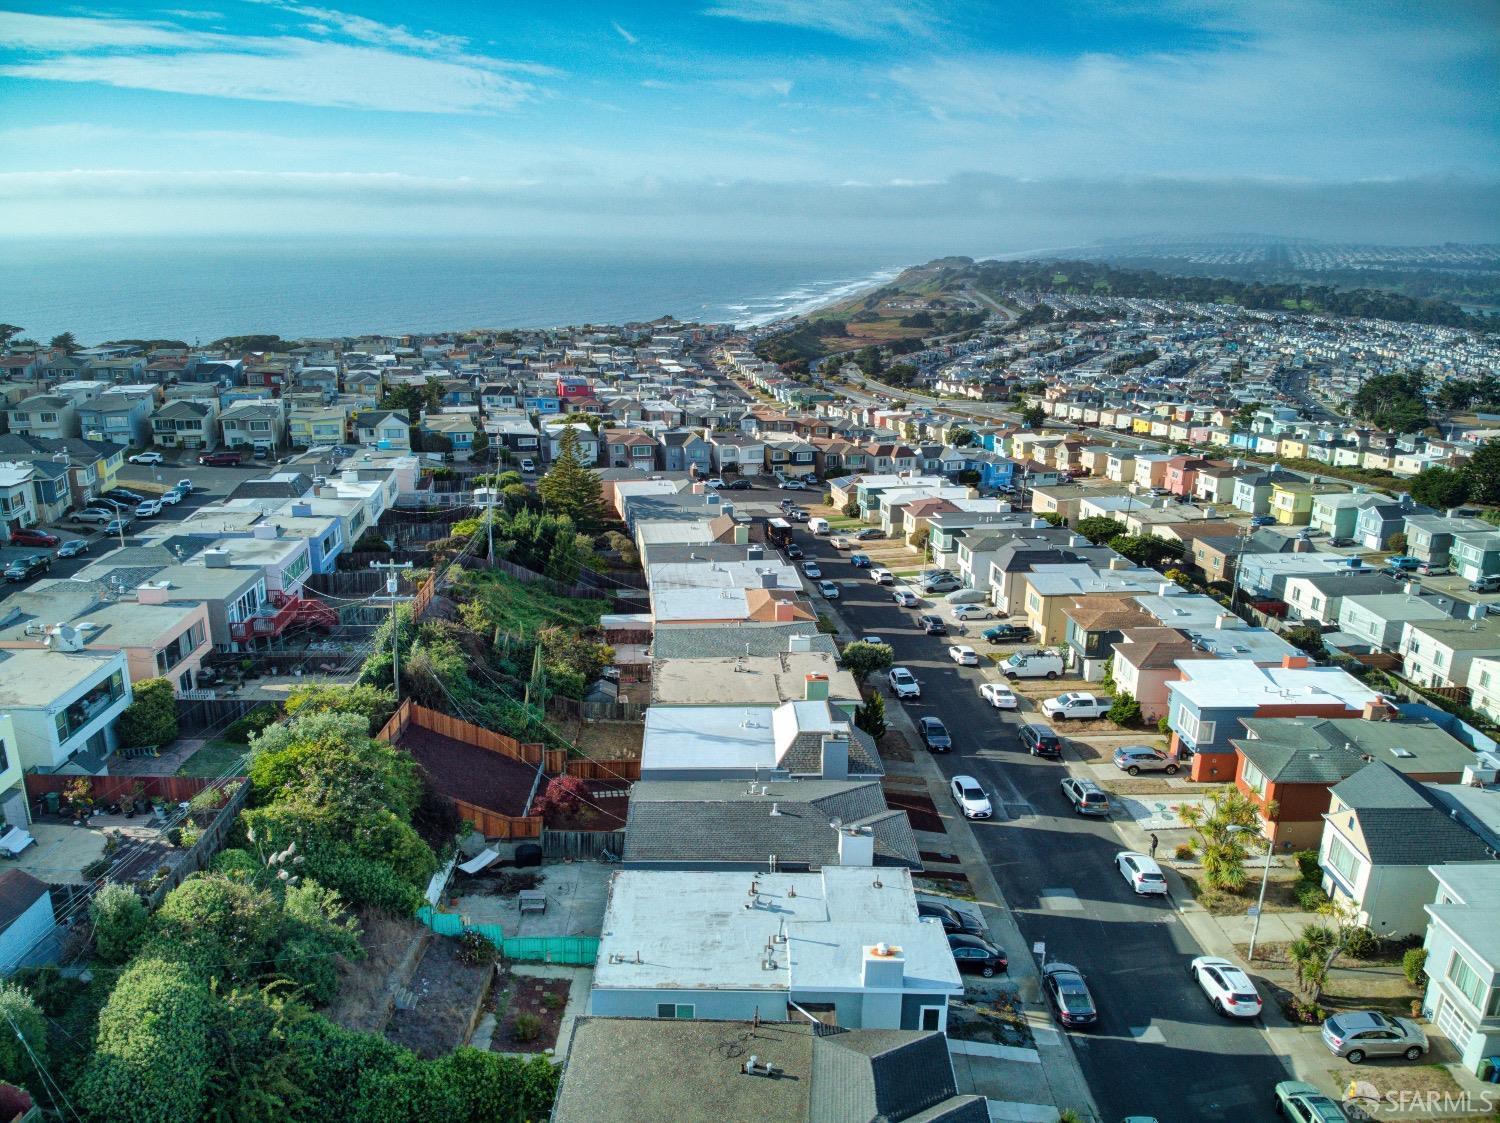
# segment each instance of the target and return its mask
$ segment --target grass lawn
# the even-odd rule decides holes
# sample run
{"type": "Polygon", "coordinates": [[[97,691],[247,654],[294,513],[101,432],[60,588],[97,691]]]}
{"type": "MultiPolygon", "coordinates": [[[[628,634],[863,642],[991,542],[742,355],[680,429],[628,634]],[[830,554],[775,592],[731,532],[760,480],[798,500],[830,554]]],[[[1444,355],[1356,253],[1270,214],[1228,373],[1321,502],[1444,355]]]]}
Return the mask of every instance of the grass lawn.
{"type": "Polygon", "coordinates": [[[581,629],[596,627],[601,616],[610,608],[609,600],[573,599],[553,595],[536,584],[528,584],[502,572],[490,570],[467,571],[460,588],[464,594],[484,598],[490,620],[503,623],[507,630],[533,634],[542,627],[562,623],[581,629]]]}
{"type": "Polygon", "coordinates": [[[206,742],[199,751],[185,761],[175,775],[188,777],[215,778],[221,775],[239,758],[248,752],[247,746],[217,739],[206,742]]]}

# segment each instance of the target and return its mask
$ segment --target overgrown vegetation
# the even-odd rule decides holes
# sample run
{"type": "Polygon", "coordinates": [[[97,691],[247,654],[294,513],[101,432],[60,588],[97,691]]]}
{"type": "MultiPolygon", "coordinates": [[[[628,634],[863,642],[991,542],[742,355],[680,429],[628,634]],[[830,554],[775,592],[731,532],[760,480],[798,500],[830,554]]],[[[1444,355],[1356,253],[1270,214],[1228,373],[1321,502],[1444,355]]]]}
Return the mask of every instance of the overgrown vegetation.
{"type": "Polygon", "coordinates": [[[158,746],[167,744],[177,739],[179,727],[173,686],[170,680],[163,678],[150,678],[133,684],[133,701],[120,716],[118,731],[123,744],[131,746],[158,746]]]}

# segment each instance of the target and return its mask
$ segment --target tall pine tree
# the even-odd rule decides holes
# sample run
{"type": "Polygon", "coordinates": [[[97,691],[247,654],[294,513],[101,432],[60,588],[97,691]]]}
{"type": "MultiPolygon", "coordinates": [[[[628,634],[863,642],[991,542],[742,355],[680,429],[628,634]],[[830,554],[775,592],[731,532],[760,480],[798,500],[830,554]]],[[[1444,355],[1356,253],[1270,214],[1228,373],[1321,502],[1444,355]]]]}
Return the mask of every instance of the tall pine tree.
{"type": "Polygon", "coordinates": [[[578,447],[577,436],[571,425],[563,429],[559,443],[559,456],[537,486],[546,510],[556,514],[569,516],[580,531],[595,532],[605,517],[601,485],[597,474],[583,463],[578,447]]]}

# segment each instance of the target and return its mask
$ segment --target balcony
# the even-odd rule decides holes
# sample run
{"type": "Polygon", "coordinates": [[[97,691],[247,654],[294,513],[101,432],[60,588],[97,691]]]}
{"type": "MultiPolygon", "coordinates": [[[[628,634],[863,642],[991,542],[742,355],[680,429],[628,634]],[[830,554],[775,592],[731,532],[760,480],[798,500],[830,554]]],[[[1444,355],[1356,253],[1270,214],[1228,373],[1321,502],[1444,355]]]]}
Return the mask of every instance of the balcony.
{"type": "Polygon", "coordinates": [[[269,600],[247,619],[230,623],[231,639],[238,644],[262,638],[277,638],[290,627],[317,627],[331,631],[338,626],[338,616],[328,605],[315,600],[288,595],[282,592],[273,592],[269,600]]]}

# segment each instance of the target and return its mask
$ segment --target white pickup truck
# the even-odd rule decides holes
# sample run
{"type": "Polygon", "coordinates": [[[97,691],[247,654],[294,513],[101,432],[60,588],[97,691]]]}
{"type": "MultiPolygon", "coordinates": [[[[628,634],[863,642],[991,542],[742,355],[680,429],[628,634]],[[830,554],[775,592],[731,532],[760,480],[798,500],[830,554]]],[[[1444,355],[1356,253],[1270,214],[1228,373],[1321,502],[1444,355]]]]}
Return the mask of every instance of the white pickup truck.
{"type": "Polygon", "coordinates": [[[1044,714],[1049,718],[1055,720],[1100,718],[1107,714],[1112,704],[1112,698],[1103,698],[1086,692],[1068,692],[1044,701],[1042,707],[1044,714]]]}

